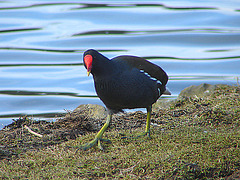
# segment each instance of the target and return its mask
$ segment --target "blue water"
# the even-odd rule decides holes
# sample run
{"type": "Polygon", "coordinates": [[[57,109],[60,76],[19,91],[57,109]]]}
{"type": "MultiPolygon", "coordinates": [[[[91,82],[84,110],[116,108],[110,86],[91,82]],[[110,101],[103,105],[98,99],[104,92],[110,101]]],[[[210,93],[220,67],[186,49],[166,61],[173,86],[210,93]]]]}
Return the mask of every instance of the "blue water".
{"type": "Polygon", "coordinates": [[[180,91],[188,86],[204,83],[219,84],[217,83],[232,84],[237,84],[237,77],[240,77],[240,0],[200,0],[192,1],[188,0],[140,1],[68,1],[33,0],[31,1],[8,0],[0,2],[0,128],[22,115],[28,115],[38,119],[54,118],[56,114],[63,113],[67,110],[74,110],[78,105],[89,103],[104,105],[97,97],[94,89],[92,77],[88,77],[82,63],[82,53],[89,48],[95,48],[109,58],[119,55],[127,54],[140,56],[150,60],[163,68],[168,74],[170,78],[168,86],[173,95],[169,98],[176,98],[180,91]]]}

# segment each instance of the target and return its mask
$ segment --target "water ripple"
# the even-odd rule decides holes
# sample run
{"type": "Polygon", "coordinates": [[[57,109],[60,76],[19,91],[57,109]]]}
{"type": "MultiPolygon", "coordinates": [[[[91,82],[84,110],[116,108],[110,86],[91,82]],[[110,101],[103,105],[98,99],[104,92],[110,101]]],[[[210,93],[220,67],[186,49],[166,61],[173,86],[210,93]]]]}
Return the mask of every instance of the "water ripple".
{"type": "Polygon", "coordinates": [[[185,10],[183,11],[190,10],[215,10],[218,8],[210,7],[173,7],[162,4],[161,3],[157,4],[151,3],[152,4],[146,3],[141,4],[123,3],[115,3],[111,4],[97,3],[66,3],[62,2],[64,3],[45,3],[33,4],[22,6],[15,6],[1,7],[0,10],[9,10],[14,9],[14,10],[18,9],[22,9],[38,7],[60,6],[64,6],[73,5],[79,6],[80,7],[72,8],[70,9],[80,9],[101,8],[99,9],[108,8],[119,8],[134,7],[138,8],[139,7],[158,7],[163,8],[169,10],[185,10]]]}
{"type": "Polygon", "coordinates": [[[158,30],[140,31],[132,31],[114,30],[108,30],[90,31],[81,33],[73,34],[73,36],[83,36],[103,35],[125,35],[123,34],[132,35],[140,35],[157,34],[161,34],[180,33],[190,32],[197,33],[240,33],[240,30],[238,29],[224,29],[208,28],[204,29],[200,28],[201,29],[172,29],[158,30]]]}
{"type": "Polygon", "coordinates": [[[218,84],[216,83],[236,84],[237,79],[240,75],[239,69],[240,65],[240,2],[228,0],[218,1],[188,1],[183,0],[170,1],[164,0],[159,3],[155,1],[107,1],[101,2],[92,0],[88,0],[83,3],[60,0],[53,2],[46,0],[41,2],[36,0],[28,1],[0,1],[0,19],[1,23],[0,32],[1,37],[0,46],[0,53],[1,57],[0,64],[0,122],[26,114],[38,117],[52,117],[56,114],[63,113],[65,109],[75,109],[78,105],[89,103],[102,105],[101,101],[97,98],[94,87],[92,77],[88,77],[82,63],[83,52],[89,48],[95,48],[109,58],[124,54],[141,56],[162,67],[168,74],[170,78],[168,85],[175,99],[181,90],[188,86],[203,83],[218,84]]]}

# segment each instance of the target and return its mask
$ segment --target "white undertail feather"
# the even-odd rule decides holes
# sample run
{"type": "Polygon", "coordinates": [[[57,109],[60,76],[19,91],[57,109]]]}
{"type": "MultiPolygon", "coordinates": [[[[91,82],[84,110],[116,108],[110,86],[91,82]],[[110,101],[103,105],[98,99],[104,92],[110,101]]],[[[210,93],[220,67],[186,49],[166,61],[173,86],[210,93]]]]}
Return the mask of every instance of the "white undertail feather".
{"type": "Polygon", "coordinates": [[[171,93],[168,89],[167,87],[166,90],[162,93],[166,95],[171,95],[171,93]]]}

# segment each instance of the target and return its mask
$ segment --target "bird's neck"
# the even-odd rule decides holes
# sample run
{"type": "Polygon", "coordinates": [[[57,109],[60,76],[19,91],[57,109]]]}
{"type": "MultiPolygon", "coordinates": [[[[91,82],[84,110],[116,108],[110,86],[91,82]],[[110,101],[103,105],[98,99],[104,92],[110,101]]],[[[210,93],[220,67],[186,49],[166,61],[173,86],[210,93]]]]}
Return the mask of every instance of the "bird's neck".
{"type": "Polygon", "coordinates": [[[107,58],[103,56],[103,57],[100,58],[102,59],[98,59],[98,60],[93,66],[94,68],[92,69],[92,73],[94,77],[97,77],[108,76],[106,75],[111,76],[112,73],[114,73],[114,64],[107,58]]]}

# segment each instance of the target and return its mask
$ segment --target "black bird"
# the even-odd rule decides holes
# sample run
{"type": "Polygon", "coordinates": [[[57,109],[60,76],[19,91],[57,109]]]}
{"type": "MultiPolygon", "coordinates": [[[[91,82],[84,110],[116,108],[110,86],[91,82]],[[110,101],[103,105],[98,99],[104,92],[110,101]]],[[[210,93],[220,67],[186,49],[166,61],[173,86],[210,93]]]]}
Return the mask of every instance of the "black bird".
{"type": "Polygon", "coordinates": [[[120,112],[124,109],[143,108],[147,108],[147,119],[145,132],[141,135],[148,135],[150,138],[150,118],[151,114],[152,106],[162,94],[166,94],[170,95],[171,93],[166,89],[166,85],[168,81],[168,77],[164,70],[160,67],[142,58],[134,56],[122,55],[124,56],[118,56],[110,60],[106,57],[97,51],[92,49],[88,49],[90,50],[85,51],[83,57],[83,61],[84,65],[87,70],[87,75],[92,74],[94,79],[95,89],[98,96],[103,102],[106,106],[108,111],[107,119],[105,124],[97,134],[94,140],[91,141],[85,145],[80,147],[80,148],[85,150],[92,147],[98,142],[98,146],[102,151],[101,141],[110,141],[101,138],[103,134],[109,125],[112,118],[112,114],[120,112]]]}

